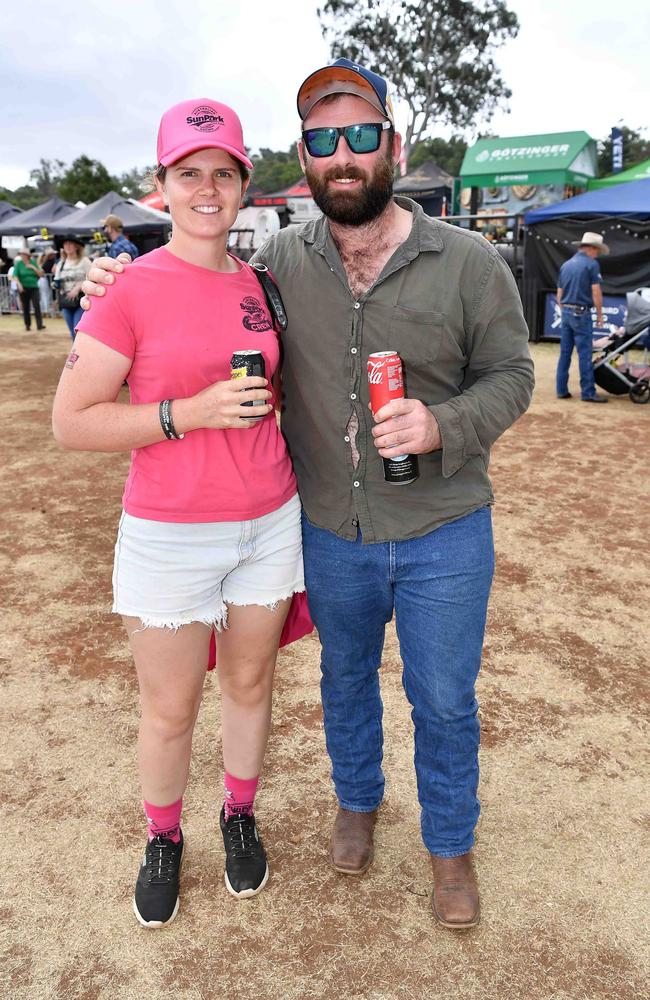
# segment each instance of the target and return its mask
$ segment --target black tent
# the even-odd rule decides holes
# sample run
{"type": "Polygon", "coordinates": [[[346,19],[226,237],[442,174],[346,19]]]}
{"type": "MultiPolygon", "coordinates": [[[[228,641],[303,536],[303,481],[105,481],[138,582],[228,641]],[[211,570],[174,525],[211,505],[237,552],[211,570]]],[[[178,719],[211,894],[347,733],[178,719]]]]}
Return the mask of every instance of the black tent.
{"type": "Polygon", "coordinates": [[[0,224],[8,220],[16,215],[22,214],[23,210],[5,201],[0,201],[0,224]]]}
{"type": "Polygon", "coordinates": [[[76,211],[50,228],[54,235],[60,237],[66,234],[71,234],[89,241],[102,231],[102,220],[111,213],[122,219],[125,235],[137,246],[140,253],[144,253],[166,242],[171,225],[171,218],[168,214],[140,204],[115,192],[111,192],[87,206],[76,211]]]}
{"type": "Polygon", "coordinates": [[[419,203],[428,216],[438,216],[442,214],[443,202],[450,203],[453,183],[453,178],[442,170],[433,160],[428,160],[394,182],[394,190],[396,194],[408,197],[419,203]]]}
{"type": "Polygon", "coordinates": [[[611,252],[600,259],[604,295],[621,296],[637,288],[650,286],[650,180],[612,186],[597,190],[527,213],[524,220],[526,227],[524,255],[523,299],[526,316],[533,340],[539,339],[543,332],[543,318],[547,292],[555,292],[560,266],[577,251],[573,241],[579,241],[585,231],[601,233],[611,252]]]}
{"type": "Polygon", "coordinates": [[[21,236],[28,237],[40,234],[43,229],[50,231],[55,223],[75,211],[74,206],[55,196],[44,203],[26,211],[11,215],[0,223],[0,236],[21,236]]]}

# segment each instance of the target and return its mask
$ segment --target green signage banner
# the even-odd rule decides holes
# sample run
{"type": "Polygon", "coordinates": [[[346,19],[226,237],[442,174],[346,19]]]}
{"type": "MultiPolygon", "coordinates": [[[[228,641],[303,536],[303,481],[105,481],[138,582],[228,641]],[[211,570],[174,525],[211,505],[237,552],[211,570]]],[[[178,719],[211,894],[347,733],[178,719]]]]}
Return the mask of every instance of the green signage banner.
{"type": "Polygon", "coordinates": [[[460,173],[464,187],[489,187],[505,185],[534,184],[571,184],[584,187],[596,172],[596,144],[586,132],[570,132],[517,137],[481,139],[466,151],[460,173]]]}

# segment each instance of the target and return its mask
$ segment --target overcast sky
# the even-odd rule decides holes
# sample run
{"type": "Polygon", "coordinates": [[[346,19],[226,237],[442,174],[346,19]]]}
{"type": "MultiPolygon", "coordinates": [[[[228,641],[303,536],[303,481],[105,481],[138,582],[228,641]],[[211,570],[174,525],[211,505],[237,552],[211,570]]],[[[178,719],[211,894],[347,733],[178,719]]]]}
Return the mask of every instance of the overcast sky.
{"type": "MultiPolygon", "coordinates": [[[[83,153],[103,162],[113,174],[154,162],[156,126],[165,107],[187,98],[210,97],[235,106],[244,124],[246,142],[254,151],[262,147],[286,149],[299,133],[295,101],[296,90],[308,73],[331,60],[316,17],[317,0],[253,0],[225,3],[214,0],[59,0],[55,3],[3,3],[0,19],[0,185],[12,189],[25,182],[41,157],[70,162],[83,153]]],[[[508,115],[499,113],[490,124],[491,131],[502,136],[582,129],[599,139],[619,120],[636,129],[650,124],[648,40],[650,36],[650,3],[646,0],[624,0],[619,8],[609,0],[509,0],[521,23],[520,35],[497,54],[498,63],[513,94],[508,115]]],[[[398,105],[398,127],[406,124],[398,105]]]]}

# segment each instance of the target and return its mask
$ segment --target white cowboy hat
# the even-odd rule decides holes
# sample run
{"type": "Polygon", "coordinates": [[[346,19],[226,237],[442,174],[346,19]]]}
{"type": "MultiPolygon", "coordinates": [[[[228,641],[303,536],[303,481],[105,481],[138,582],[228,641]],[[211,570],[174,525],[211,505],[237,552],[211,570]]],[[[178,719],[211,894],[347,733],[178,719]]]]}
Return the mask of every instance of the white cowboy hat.
{"type": "Polygon", "coordinates": [[[572,245],[577,246],[591,246],[597,249],[604,254],[609,254],[609,249],[608,245],[604,243],[603,236],[600,234],[592,232],[585,232],[581,240],[582,241],[572,241],[572,245]]]}

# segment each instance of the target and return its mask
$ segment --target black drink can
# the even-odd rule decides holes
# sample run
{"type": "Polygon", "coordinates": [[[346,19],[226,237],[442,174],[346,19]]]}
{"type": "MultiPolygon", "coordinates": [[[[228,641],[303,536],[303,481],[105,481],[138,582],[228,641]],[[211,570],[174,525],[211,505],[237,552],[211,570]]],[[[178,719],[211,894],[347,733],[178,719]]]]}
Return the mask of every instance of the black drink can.
{"type": "MultiPolygon", "coordinates": [[[[233,379],[254,376],[266,377],[265,372],[265,362],[262,353],[256,350],[250,349],[239,350],[234,352],[231,359],[231,378],[233,379]]],[[[240,404],[247,407],[262,406],[265,404],[265,400],[254,400],[240,404]]],[[[252,414],[245,419],[260,419],[263,415],[258,416],[252,414]]]]}

